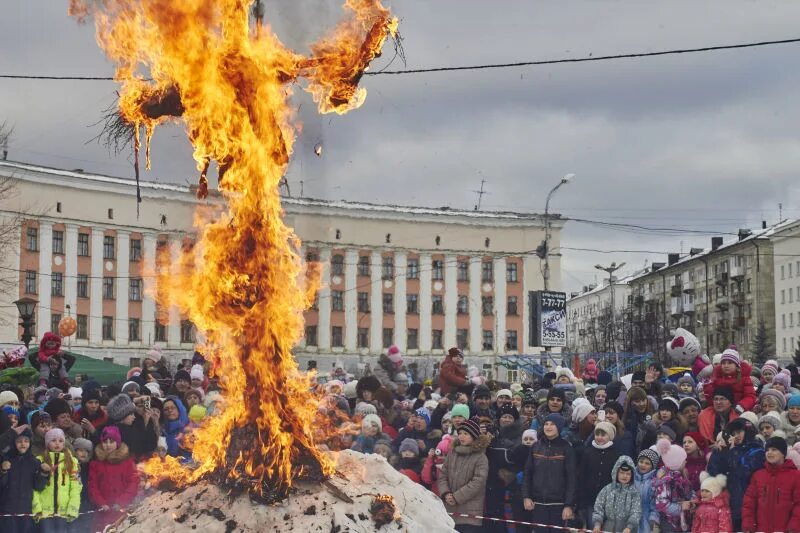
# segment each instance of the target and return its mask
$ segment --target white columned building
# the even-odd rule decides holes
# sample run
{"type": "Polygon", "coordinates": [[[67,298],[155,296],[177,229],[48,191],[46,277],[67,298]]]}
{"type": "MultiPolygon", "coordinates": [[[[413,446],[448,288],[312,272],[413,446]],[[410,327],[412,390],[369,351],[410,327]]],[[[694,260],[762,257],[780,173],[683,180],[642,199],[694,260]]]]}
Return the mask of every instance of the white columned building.
{"type": "Polygon", "coordinates": [[[116,236],[117,253],[116,254],[117,265],[116,276],[116,293],[115,340],[120,343],[127,344],[129,340],[128,321],[130,270],[130,260],[129,256],[130,248],[130,233],[123,231],[117,231],[116,236]]]}
{"type": "Polygon", "coordinates": [[[74,224],[65,224],[65,268],[64,285],[65,309],[68,305],[74,318],[77,312],[77,276],[78,272],[77,263],[77,254],[78,226],[74,224]]]}
{"type": "Polygon", "coordinates": [[[453,255],[446,255],[444,259],[444,283],[445,287],[444,304],[445,321],[444,332],[444,350],[456,345],[456,330],[458,293],[457,280],[457,256],[453,255]]]}
{"type": "Polygon", "coordinates": [[[407,305],[406,296],[406,280],[407,256],[405,252],[397,252],[394,256],[395,273],[394,282],[394,341],[402,353],[406,353],[407,349],[406,320],[406,309],[407,305]]]}
{"type": "Polygon", "coordinates": [[[349,247],[345,252],[344,261],[344,270],[345,286],[344,295],[345,317],[345,336],[344,343],[346,351],[353,353],[357,350],[357,296],[358,292],[357,285],[357,273],[358,251],[349,247]]]}
{"type": "Polygon", "coordinates": [[[103,252],[104,238],[104,230],[100,227],[92,227],[91,232],[91,250],[90,301],[89,332],[89,340],[90,344],[102,344],[102,330],[103,300],[102,287],[104,268],[104,256],[103,252]]]}
{"type": "Polygon", "coordinates": [[[156,303],[153,296],[155,288],[155,278],[152,277],[156,271],[157,235],[150,233],[143,233],[143,254],[144,268],[143,273],[144,293],[142,296],[142,318],[141,322],[142,332],[142,339],[144,343],[151,344],[155,342],[156,303]]]}
{"type": "Polygon", "coordinates": [[[40,221],[39,228],[39,271],[38,288],[39,298],[37,328],[41,335],[51,329],[51,307],[52,263],[53,259],[52,244],[53,227],[52,222],[46,221],[40,221]]]}
{"type": "Polygon", "coordinates": [[[382,257],[379,251],[372,251],[370,258],[370,274],[371,282],[370,305],[370,351],[374,353],[381,353],[383,348],[382,335],[382,257]]]}
{"type": "Polygon", "coordinates": [[[495,326],[496,331],[494,347],[496,353],[501,354],[505,352],[506,338],[506,315],[507,311],[506,298],[506,261],[503,257],[494,259],[493,263],[494,283],[494,304],[495,326]]]}
{"type": "Polygon", "coordinates": [[[322,350],[330,350],[331,346],[331,327],[330,323],[331,313],[330,269],[331,249],[326,247],[319,249],[319,253],[321,269],[321,280],[320,289],[318,295],[318,311],[319,315],[318,338],[319,348],[322,350]]]}
{"type": "Polygon", "coordinates": [[[481,275],[482,257],[471,257],[469,261],[469,277],[470,279],[469,288],[469,350],[472,354],[483,352],[482,333],[481,324],[482,320],[481,295],[482,279],[481,275]]]}
{"type": "MultiPolygon", "coordinates": [[[[175,304],[171,304],[168,312],[169,320],[167,327],[167,343],[169,347],[179,347],[181,343],[181,315],[179,307],[175,304]]],[[[178,235],[174,235],[170,237],[169,245],[169,249],[173,273],[176,273],[180,267],[182,248],[182,238],[178,235]]]]}
{"type": "Polygon", "coordinates": [[[421,253],[419,257],[419,318],[420,322],[419,341],[420,349],[421,353],[429,353],[432,348],[432,332],[431,328],[432,322],[432,258],[430,254],[426,253],[421,253]]]}

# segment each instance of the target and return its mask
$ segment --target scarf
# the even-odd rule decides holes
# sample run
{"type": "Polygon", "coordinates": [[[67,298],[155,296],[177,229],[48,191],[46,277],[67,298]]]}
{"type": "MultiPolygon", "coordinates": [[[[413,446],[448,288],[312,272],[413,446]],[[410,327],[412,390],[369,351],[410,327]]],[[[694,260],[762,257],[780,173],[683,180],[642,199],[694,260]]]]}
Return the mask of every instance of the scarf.
{"type": "Polygon", "coordinates": [[[610,441],[602,445],[597,444],[597,442],[593,439],[591,443],[594,448],[598,449],[602,449],[604,450],[610,448],[615,443],[612,441],[610,441]]]}

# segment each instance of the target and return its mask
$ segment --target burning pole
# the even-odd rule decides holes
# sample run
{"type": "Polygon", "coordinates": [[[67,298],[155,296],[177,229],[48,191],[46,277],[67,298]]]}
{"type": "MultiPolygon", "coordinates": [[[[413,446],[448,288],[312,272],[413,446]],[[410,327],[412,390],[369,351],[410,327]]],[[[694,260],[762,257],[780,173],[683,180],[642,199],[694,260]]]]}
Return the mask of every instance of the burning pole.
{"type": "Polygon", "coordinates": [[[323,113],[344,113],[362,105],[367,91],[357,85],[370,62],[379,55],[386,39],[396,34],[397,22],[378,0],[347,0],[344,6],[347,15],[332,32],[312,45],[310,58],[287,49],[265,25],[257,32],[250,27],[248,2],[237,0],[108,0],[102,3],[71,0],[70,13],[79,19],[94,18],[98,42],[117,66],[115,77],[120,84],[118,131],[132,130],[138,152],[142,131],[148,163],[150,141],[156,127],[167,122],[184,121],[200,177],[199,196],[206,196],[210,160],[219,163],[219,187],[229,209],[215,220],[197,213],[195,222],[200,238],[193,249],[185,251],[171,274],[159,274],[156,296],[162,306],[177,305],[208,339],[203,350],[222,386],[225,409],[192,434],[193,470],[173,460],[147,462],[146,473],[184,486],[205,477],[248,491],[263,502],[283,498],[295,480],[302,478],[322,479],[334,472],[331,462],[317,449],[312,430],[316,407],[308,378],[299,372],[290,351],[303,331],[302,313],[313,301],[315,278],[307,274],[296,252],[300,241],[283,222],[278,186],[288,164],[296,132],[289,100],[294,85],[302,82],[323,113]]]}

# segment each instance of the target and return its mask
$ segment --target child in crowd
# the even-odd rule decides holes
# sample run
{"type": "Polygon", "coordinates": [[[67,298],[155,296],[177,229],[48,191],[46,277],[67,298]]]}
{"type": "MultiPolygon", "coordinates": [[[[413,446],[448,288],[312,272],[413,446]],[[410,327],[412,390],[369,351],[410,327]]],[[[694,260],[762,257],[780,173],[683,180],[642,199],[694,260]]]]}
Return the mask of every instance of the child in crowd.
{"type": "Polygon", "coordinates": [[[695,432],[687,432],[683,439],[683,448],[687,455],[686,466],[686,476],[689,481],[693,491],[699,491],[701,485],[700,476],[707,466],[707,452],[704,445],[705,441],[699,433],[695,432]]]}
{"type": "Polygon", "coordinates": [[[639,453],[637,461],[637,467],[634,473],[634,482],[640,496],[641,515],[637,533],[650,533],[658,524],[660,519],[655,504],[655,498],[653,488],[653,483],[660,460],[660,458],[657,452],[648,448],[639,453]]]}
{"type": "Polygon", "coordinates": [[[607,531],[627,533],[636,533],[639,524],[642,510],[639,492],[634,484],[634,467],[633,460],[627,456],[620,456],[614,465],[611,475],[611,483],[602,488],[595,501],[592,516],[593,532],[607,531]]]}
{"type": "Polygon", "coordinates": [[[435,494],[439,497],[438,480],[440,475],[440,471],[445,460],[452,447],[453,436],[445,435],[436,447],[430,451],[423,465],[421,476],[423,483],[435,494]]]}
{"type": "Polygon", "coordinates": [[[410,438],[406,438],[401,443],[399,447],[400,460],[397,468],[399,472],[403,474],[416,483],[421,483],[420,475],[421,471],[420,456],[419,458],[420,450],[416,440],[410,438]]]}
{"type": "Polygon", "coordinates": [[[8,418],[12,428],[17,426],[19,421],[19,413],[18,409],[9,405],[5,405],[2,409],[8,418]]]}
{"type": "Polygon", "coordinates": [[[727,479],[725,475],[710,476],[704,472],[698,499],[694,500],[695,509],[692,527],[692,533],[728,533],[734,531],[732,523],[731,512],[728,493],[725,489],[727,479]]]}
{"type": "Polygon", "coordinates": [[[95,518],[95,530],[102,530],[107,525],[115,521],[120,516],[125,507],[131,504],[137,493],[139,480],[134,462],[129,453],[127,445],[123,443],[119,429],[115,426],[108,426],[101,431],[100,442],[95,451],[95,459],[90,463],[89,484],[89,492],[91,500],[97,507],[98,512],[95,518]]]}
{"type": "Polygon", "coordinates": [[[48,474],[41,469],[41,462],[31,454],[32,433],[29,429],[25,429],[16,435],[14,442],[8,454],[4,456],[0,465],[0,515],[30,515],[0,517],[0,529],[5,533],[29,533],[35,531],[33,520],[31,516],[34,491],[42,490],[47,482],[48,474]]]}
{"type": "Polygon", "coordinates": [[[379,416],[375,414],[370,414],[365,416],[361,423],[361,431],[350,449],[367,454],[374,453],[374,447],[377,441],[381,439],[388,439],[387,435],[381,432],[382,422],[379,416]]]}
{"type": "Polygon", "coordinates": [[[687,455],[682,447],[670,444],[668,440],[662,439],[657,442],[656,447],[664,465],[657,472],[653,485],[656,505],[660,518],[660,530],[665,533],[687,531],[687,522],[685,512],[689,511],[693,493],[689,481],[683,473],[683,469],[687,455]]]}
{"type": "Polygon", "coordinates": [[[41,469],[50,474],[44,489],[34,491],[33,496],[32,513],[41,516],[40,525],[42,531],[49,533],[58,533],[71,531],[72,522],[78,517],[82,487],[78,462],[66,446],[66,438],[63,431],[58,428],[52,428],[45,435],[45,442],[46,452],[39,459],[42,464],[41,469]]]}
{"type": "Polygon", "coordinates": [[[85,513],[93,508],[89,495],[89,466],[92,459],[94,447],[90,440],[83,438],[79,438],[74,440],[72,445],[75,457],[78,461],[80,472],[80,478],[82,487],[80,505],[79,511],[80,515],[73,524],[73,530],[78,531],[89,530],[92,521],[91,516],[85,513]]]}
{"type": "Polygon", "coordinates": [[[770,438],[774,436],[778,437],[785,438],[786,434],[780,429],[782,428],[780,413],[775,411],[771,411],[762,415],[758,420],[758,437],[762,442],[766,442],[770,438]]]}
{"type": "Polygon", "coordinates": [[[716,388],[724,386],[730,387],[733,391],[735,410],[739,413],[752,410],[756,403],[757,398],[751,376],[751,367],[748,362],[742,361],[737,350],[732,346],[722,353],[719,364],[714,367],[711,378],[704,386],[704,398],[713,398],[716,388]]]}
{"type": "Polygon", "coordinates": [[[607,421],[601,421],[595,426],[593,439],[590,446],[585,447],[580,459],[579,472],[579,490],[580,514],[587,526],[593,523],[592,515],[595,511],[595,500],[602,489],[616,478],[612,474],[621,454],[614,444],[614,439],[616,435],[616,427],[607,421]]]}

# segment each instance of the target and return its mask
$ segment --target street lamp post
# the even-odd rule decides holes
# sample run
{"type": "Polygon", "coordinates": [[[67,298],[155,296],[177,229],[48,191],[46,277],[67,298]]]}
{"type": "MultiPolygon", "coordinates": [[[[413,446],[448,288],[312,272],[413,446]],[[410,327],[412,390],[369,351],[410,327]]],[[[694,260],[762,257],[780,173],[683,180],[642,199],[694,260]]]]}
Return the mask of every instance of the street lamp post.
{"type": "Polygon", "coordinates": [[[551,226],[549,214],[549,206],[551,198],[558,189],[576,176],[571,173],[564,175],[557,185],[551,189],[546,199],[545,211],[544,215],[545,221],[545,231],[544,248],[542,252],[544,261],[543,277],[544,291],[549,289],[550,270],[549,265],[549,243],[551,235],[551,226]]]}
{"type": "Polygon", "coordinates": [[[615,306],[615,294],[613,284],[615,279],[613,275],[615,271],[620,269],[626,264],[623,262],[618,265],[613,261],[610,266],[604,267],[598,264],[594,266],[597,269],[606,272],[609,276],[609,287],[611,295],[611,346],[615,356],[615,362],[617,370],[617,378],[621,378],[621,371],[619,354],[616,348],[616,324],[615,317],[616,313],[615,306]]]}
{"type": "Polygon", "coordinates": [[[33,337],[32,333],[32,329],[35,324],[34,317],[34,310],[39,301],[28,297],[24,297],[14,302],[18,309],[21,321],[20,325],[23,329],[21,339],[27,349],[33,337]]]}

